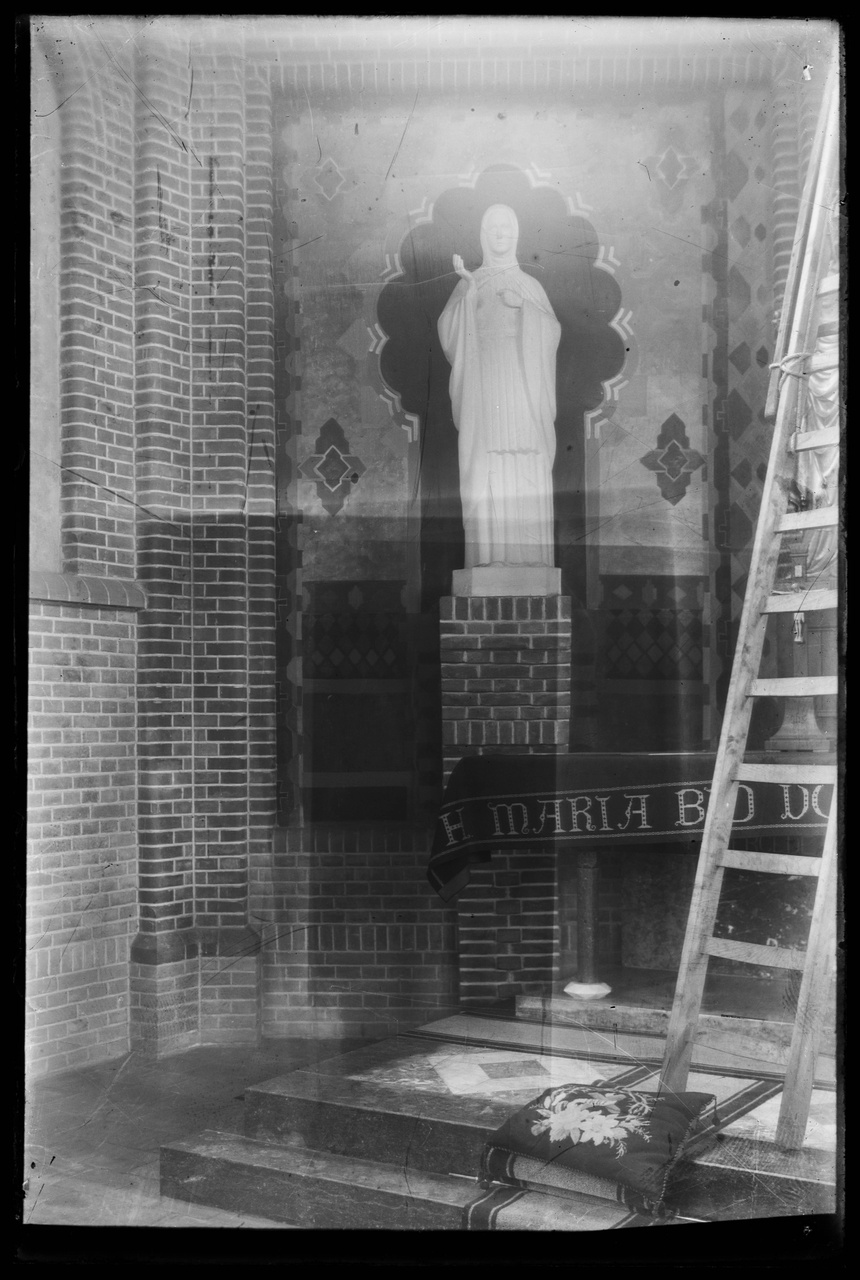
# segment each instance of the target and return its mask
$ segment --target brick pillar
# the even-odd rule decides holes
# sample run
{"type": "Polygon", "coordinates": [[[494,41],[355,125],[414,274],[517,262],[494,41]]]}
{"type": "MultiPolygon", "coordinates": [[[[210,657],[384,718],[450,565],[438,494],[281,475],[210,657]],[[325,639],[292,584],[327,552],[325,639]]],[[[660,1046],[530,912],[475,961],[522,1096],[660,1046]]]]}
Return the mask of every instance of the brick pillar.
{"type": "Polygon", "coordinates": [[[128,52],[119,49],[109,73],[99,58],[92,65],[86,55],[67,83],[77,76],[82,89],[62,105],[62,149],[59,243],[62,471],[61,490],[63,570],[73,574],[134,578],[133,334],[134,317],[132,197],[133,97],[127,76],[128,52]]]}
{"type": "Polygon", "coordinates": [[[258,511],[259,458],[250,438],[260,416],[260,431],[271,431],[271,394],[251,400],[261,388],[255,379],[249,388],[248,336],[249,274],[255,303],[260,265],[259,193],[256,148],[248,171],[247,116],[257,115],[258,101],[246,97],[246,61],[240,40],[212,39],[208,36],[190,47],[195,74],[190,143],[199,161],[191,163],[192,394],[191,421],[192,631],[196,922],[201,950],[200,1035],[204,1042],[255,1041],[259,1034],[259,935],[249,924],[250,682],[251,651],[249,500],[258,511]],[[254,191],[254,210],[249,227],[247,185],[254,191]]]}
{"type": "MultiPolygon", "coordinates": [[[[569,739],[571,672],[571,601],[567,596],[538,597],[443,597],[440,630],[442,669],[443,759],[445,781],[459,758],[477,754],[553,754],[567,750],[569,739]]],[[[556,902],[556,855],[507,851],[477,870],[458,901],[458,938],[460,1001],[466,1006],[540,992],[558,975],[559,941],[556,902]]]]}
{"type": "MultiPolygon", "coordinates": [[[[276,646],[276,497],[273,461],[277,446],[275,424],[275,284],[272,260],[274,186],[272,93],[267,70],[257,71],[249,60],[246,66],[246,290],[248,477],[248,831],[249,917],[261,931],[264,947],[277,931],[273,906],[273,861],[272,832],[276,818],[277,773],[275,716],[277,690],[275,680],[276,646]]],[[[264,955],[262,951],[257,975],[259,998],[262,1007],[264,955]]]]}
{"type": "Polygon", "coordinates": [[[139,930],[131,949],[131,1043],[136,1052],[158,1056],[198,1043],[198,945],[194,925],[192,681],[191,659],[190,396],[189,158],[162,122],[182,119],[189,98],[188,54],[174,43],[150,40],[138,59],[134,74],[142,95],[137,98],[135,190],[135,400],[138,576],[146,588],[148,605],[139,624],[138,694],[139,930]]]}

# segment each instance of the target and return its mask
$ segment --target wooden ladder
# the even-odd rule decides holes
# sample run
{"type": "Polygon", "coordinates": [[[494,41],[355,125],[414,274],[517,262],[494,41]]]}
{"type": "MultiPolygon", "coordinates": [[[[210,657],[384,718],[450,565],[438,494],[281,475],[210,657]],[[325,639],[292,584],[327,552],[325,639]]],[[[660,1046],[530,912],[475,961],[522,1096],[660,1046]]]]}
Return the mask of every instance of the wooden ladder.
{"type": "Polygon", "coordinates": [[[826,220],[838,198],[838,120],[837,76],[834,68],[828,77],[790,264],[767,408],[776,419],[705,825],[661,1073],[662,1089],[678,1091],[686,1088],[710,956],[802,972],[775,1141],[784,1148],[800,1148],[804,1138],[835,953],[836,915],[836,764],[807,763],[807,754],[775,753],[779,763],[754,763],[745,758],[753,701],[757,697],[806,698],[837,694],[837,677],[759,678],[767,620],[773,613],[822,611],[837,607],[837,589],[813,588],[803,593],[779,594],[774,591],[782,534],[837,525],[837,506],[791,513],[787,511],[794,453],[838,444],[839,431],[798,431],[807,387],[801,359],[809,354],[816,290],[828,263],[826,220]],[[733,941],[713,935],[725,868],[814,877],[817,883],[806,951],[733,941]],[[731,838],[739,783],[832,784],[833,793],[820,857],[793,856],[732,849],[731,838]]]}

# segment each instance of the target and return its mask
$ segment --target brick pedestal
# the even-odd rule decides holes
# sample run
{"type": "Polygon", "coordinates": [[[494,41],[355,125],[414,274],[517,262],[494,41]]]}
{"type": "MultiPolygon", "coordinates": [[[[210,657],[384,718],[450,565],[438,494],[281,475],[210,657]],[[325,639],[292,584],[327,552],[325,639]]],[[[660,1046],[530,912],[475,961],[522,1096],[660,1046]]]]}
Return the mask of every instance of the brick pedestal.
{"type": "MultiPolygon", "coordinates": [[[[444,781],[462,756],[489,753],[555,753],[567,750],[569,742],[571,672],[571,601],[568,597],[443,597],[440,624],[442,676],[443,758],[444,781]]],[[[477,870],[458,901],[459,988],[461,1005],[479,1004],[542,991],[559,976],[559,942],[555,856],[512,853],[496,855],[491,863],[477,870]]]]}

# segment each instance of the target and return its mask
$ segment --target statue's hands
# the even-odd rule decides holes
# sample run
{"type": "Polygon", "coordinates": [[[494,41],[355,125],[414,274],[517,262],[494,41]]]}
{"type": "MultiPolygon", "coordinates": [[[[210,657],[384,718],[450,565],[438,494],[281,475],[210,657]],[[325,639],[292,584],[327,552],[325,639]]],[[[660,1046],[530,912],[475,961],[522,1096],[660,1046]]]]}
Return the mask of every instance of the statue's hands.
{"type": "Polygon", "coordinates": [[[509,288],[506,288],[499,291],[499,295],[504,305],[514,308],[521,308],[523,305],[523,297],[514,290],[509,288]]]}
{"type": "Polygon", "coordinates": [[[473,274],[466,269],[462,257],[456,254],[453,257],[453,265],[456,272],[463,280],[467,281],[469,286],[468,291],[469,296],[477,292],[477,286],[473,274]]]}

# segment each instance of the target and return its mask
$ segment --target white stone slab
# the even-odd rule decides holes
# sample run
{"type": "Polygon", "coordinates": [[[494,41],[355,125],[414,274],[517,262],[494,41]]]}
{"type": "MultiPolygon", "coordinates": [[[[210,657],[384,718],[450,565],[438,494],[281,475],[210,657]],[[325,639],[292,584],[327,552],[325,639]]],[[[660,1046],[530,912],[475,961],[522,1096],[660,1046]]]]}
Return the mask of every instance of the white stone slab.
{"type": "Polygon", "coordinates": [[[514,597],[553,596],[561,594],[561,569],[544,566],[522,566],[491,565],[454,571],[452,577],[452,595],[456,597],[514,597]]]}

